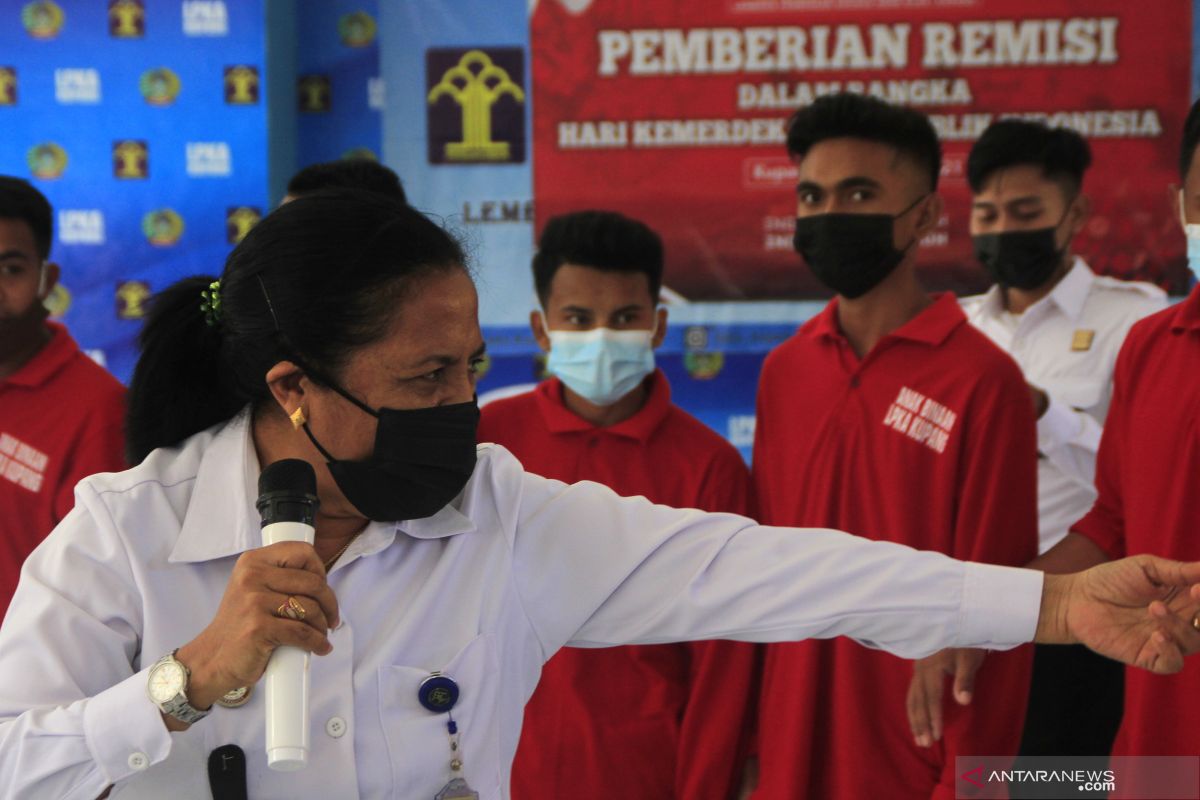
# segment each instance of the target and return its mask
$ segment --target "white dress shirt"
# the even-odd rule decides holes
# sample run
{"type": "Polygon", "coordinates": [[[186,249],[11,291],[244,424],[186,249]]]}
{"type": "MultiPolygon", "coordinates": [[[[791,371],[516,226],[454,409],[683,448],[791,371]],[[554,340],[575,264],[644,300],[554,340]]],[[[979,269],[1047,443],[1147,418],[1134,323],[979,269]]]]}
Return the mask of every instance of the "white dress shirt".
{"type": "Polygon", "coordinates": [[[1124,281],[1094,274],[1083,260],[1077,257],[1069,271],[1049,294],[1017,316],[1005,311],[1002,290],[995,285],[985,294],[962,299],[962,305],[970,321],[1016,360],[1028,382],[1045,391],[1051,402],[1038,423],[1039,552],[1045,552],[1063,539],[1069,528],[1090,509],[1096,497],[1094,486],[1095,460],[1112,392],[1112,376],[1116,357],[1128,331],[1136,321],[1167,306],[1165,292],[1148,283],[1124,281]]]}
{"type": "Polygon", "coordinates": [[[258,466],[246,412],[122,473],[93,476],[78,485],[76,508],[27,561],[0,636],[0,782],[9,797],[94,799],[111,783],[114,798],[210,798],[205,763],[211,750],[233,742],[245,750],[251,798],[433,798],[450,777],[446,716],[429,713],[417,703],[418,684],[436,669],[456,679],[462,692],[453,714],[460,730],[465,777],[484,800],[506,797],[526,700],[538,681],[541,666],[558,648],[725,638],[765,642],[845,635],[909,658],[950,646],[1010,647],[1033,638],[1039,611],[1042,577],[1038,572],[972,564],[829,530],[767,528],[739,516],[679,510],[618,496],[596,483],[569,485],[528,474],[503,447],[480,445],[475,472],[459,498],[430,519],[391,524],[370,523],[333,568],[328,579],[339,600],[342,625],[331,633],[333,653],[312,659],[311,748],[307,769],[291,773],[272,772],[266,765],[262,692],[238,709],[219,708],[183,733],[169,733],[146,692],[148,666],[199,634],[212,620],[238,555],[261,544],[254,504],[258,466]]]}

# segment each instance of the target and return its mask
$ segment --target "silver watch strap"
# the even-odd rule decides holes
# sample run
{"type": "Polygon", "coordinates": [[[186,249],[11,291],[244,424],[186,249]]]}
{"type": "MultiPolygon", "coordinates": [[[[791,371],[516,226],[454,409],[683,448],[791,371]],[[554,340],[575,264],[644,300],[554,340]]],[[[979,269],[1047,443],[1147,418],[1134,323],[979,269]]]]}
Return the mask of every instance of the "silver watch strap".
{"type": "Polygon", "coordinates": [[[189,704],[185,695],[180,694],[160,706],[163,712],[189,725],[207,716],[212,711],[202,711],[189,704]]]}

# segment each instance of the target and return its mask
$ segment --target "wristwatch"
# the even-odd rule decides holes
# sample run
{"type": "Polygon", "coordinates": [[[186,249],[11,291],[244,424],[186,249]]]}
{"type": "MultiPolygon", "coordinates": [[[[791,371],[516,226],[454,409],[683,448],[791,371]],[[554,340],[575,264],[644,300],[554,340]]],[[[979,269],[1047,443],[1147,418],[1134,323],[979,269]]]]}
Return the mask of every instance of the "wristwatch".
{"type": "Polygon", "coordinates": [[[175,658],[176,650],[163,656],[151,668],[148,674],[147,692],[152,702],[164,713],[186,724],[195,723],[209,714],[208,710],[203,711],[195,708],[188,702],[186,692],[191,671],[175,658]]]}

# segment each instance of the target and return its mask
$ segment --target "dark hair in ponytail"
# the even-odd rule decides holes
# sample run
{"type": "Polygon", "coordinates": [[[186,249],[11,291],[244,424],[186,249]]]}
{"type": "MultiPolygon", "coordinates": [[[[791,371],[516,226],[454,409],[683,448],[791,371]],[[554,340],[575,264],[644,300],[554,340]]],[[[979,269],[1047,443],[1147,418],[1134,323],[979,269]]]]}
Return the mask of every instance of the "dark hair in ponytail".
{"type": "Polygon", "coordinates": [[[139,463],[152,449],[171,445],[235,415],[243,406],[271,399],[265,375],[278,361],[293,360],[314,371],[313,377],[337,378],[355,350],[384,336],[394,314],[417,279],[436,272],[464,268],[464,254],[455,240],[426,216],[394,199],[366,192],[329,190],[303,196],[275,210],[254,227],[228,257],[220,282],[220,315],[214,320],[202,308],[202,295],[214,278],[194,277],[179,281],[153,298],[140,339],[141,352],[128,395],[127,455],[131,464],[139,463]]]}

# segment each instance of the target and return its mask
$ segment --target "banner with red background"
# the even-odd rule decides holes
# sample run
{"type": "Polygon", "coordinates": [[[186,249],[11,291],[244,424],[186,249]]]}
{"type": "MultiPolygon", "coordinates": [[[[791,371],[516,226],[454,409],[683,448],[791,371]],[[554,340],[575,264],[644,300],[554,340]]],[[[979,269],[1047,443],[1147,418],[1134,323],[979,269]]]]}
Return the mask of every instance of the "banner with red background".
{"type": "Polygon", "coordinates": [[[1184,249],[1168,187],[1177,180],[1180,131],[1190,101],[1191,0],[1088,0],[654,0],[539,0],[530,18],[534,92],[534,183],[538,229],[552,215],[585,208],[611,208],[641,219],[663,234],[667,250],[666,286],[689,301],[776,300],[826,296],[791,248],[795,173],[784,147],[786,117],[821,94],[841,90],[869,93],[929,114],[944,144],[941,186],[947,214],[923,243],[920,261],[928,288],[979,291],[987,281],[971,257],[965,163],[971,144],[990,121],[1006,116],[1028,116],[1079,130],[1092,146],[1094,163],[1084,183],[1095,212],[1074,245],[1097,272],[1153,281],[1180,294],[1185,288],[1184,249]]]}

